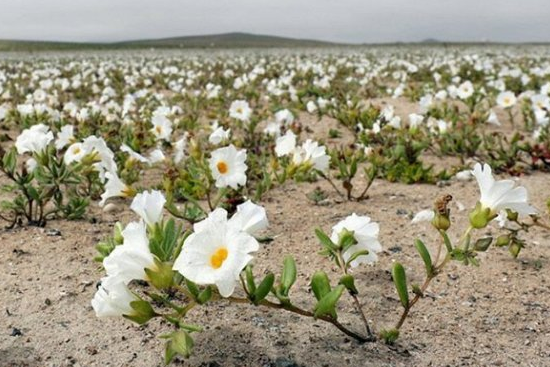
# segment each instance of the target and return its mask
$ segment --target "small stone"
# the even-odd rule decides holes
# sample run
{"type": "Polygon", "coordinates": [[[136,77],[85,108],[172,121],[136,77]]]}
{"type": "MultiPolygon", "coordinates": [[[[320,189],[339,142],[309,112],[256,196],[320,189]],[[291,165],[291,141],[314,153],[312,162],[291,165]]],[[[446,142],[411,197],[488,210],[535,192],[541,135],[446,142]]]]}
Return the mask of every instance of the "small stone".
{"type": "Polygon", "coordinates": [[[113,203],[109,203],[104,206],[103,211],[105,213],[112,213],[120,210],[119,206],[113,203]]]}
{"type": "Polygon", "coordinates": [[[299,365],[295,362],[289,359],[282,357],[278,357],[275,361],[273,365],[275,367],[299,367],[299,365]]]}
{"type": "Polygon", "coordinates": [[[62,235],[60,230],[53,228],[49,229],[46,229],[45,232],[46,236],[50,236],[52,237],[56,236],[60,236],[62,235]]]}
{"type": "Polygon", "coordinates": [[[22,336],[23,334],[21,330],[17,328],[13,327],[10,336],[22,336]]]}
{"type": "Polygon", "coordinates": [[[85,349],[87,353],[87,354],[92,355],[96,355],[98,352],[96,348],[91,346],[86,346],[85,349]]]}

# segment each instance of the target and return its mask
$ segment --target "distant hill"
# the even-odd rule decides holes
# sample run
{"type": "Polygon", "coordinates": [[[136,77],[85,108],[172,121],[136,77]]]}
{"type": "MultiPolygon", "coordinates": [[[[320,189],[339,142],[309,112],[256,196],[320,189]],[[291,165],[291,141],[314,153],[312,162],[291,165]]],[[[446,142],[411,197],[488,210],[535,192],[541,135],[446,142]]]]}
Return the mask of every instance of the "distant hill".
{"type": "Polygon", "coordinates": [[[125,41],[121,42],[107,43],[84,43],[62,42],[36,41],[0,40],[0,51],[35,51],[58,50],[111,49],[167,48],[251,48],[258,47],[262,48],[289,47],[325,47],[344,46],[347,44],[334,43],[316,40],[298,39],[274,36],[249,34],[247,33],[228,33],[224,34],[188,36],[158,39],[125,41]]]}
{"type": "Polygon", "coordinates": [[[115,43],[111,45],[127,47],[129,46],[140,47],[165,47],[172,48],[176,47],[185,48],[213,48],[256,47],[316,47],[337,46],[342,44],[328,42],[315,40],[301,39],[264,35],[259,35],[244,33],[228,33],[224,34],[189,36],[160,39],[130,41],[115,43]]]}

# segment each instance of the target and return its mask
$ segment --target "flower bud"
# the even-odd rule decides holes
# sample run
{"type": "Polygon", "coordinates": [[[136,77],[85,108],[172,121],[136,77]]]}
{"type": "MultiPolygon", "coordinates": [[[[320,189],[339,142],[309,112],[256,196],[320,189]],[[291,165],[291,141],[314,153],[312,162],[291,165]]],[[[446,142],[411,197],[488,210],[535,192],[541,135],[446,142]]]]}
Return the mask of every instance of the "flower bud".
{"type": "Polygon", "coordinates": [[[436,229],[445,231],[450,228],[451,223],[448,215],[440,214],[442,213],[435,212],[434,218],[433,219],[431,223],[436,229]]]}
{"type": "Polygon", "coordinates": [[[497,238],[496,242],[496,246],[500,247],[503,246],[507,246],[510,242],[510,237],[507,235],[501,235],[497,238]]]}
{"type": "Polygon", "coordinates": [[[188,150],[190,154],[190,156],[196,159],[200,159],[202,152],[200,145],[196,139],[192,138],[189,142],[189,148],[188,150]]]}
{"type": "Polygon", "coordinates": [[[520,252],[523,247],[523,245],[521,242],[517,241],[512,241],[509,247],[509,251],[515,259],[516,259],[520,252]]]}

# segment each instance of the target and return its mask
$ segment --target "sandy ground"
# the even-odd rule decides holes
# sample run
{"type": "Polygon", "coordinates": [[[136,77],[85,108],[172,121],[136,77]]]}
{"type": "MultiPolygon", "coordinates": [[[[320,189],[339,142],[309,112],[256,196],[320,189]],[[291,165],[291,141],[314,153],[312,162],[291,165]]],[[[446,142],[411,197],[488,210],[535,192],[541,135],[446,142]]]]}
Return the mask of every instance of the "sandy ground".
{"type": "MultiPolygon", "coordinates": [[[[195,354],[187,361],[177,361],[175,365],[198,366],[320,367],[337,366],[544,366],[550,363],[550,322],[546,320],[550,307],[549,232],[535,230],[527,237],[529,245],[515,261],[505,249],[491,248],[488,253],[480,255],[480,268],[453,263],[431,284],[426,297],[415,306],[398,342],[393,347],[378,343],[358,344],[330,325],[285,312],[219,302],[191,311],[188,322],[205,326],[204,332],[195,335],[195,354]]],[[[45,228],[26,227],[0,231],[0,345],[0,366],[129,366],[146,367],[163,365],[163,341],[155,337],[170,329],[156,320],[141,328],[123,319],[96,319],[90,304],[98,281],[104,274],[94,260],[96,243],[111,233],[115,221],[128,222],[135,219],[128,202],[119,202],[120,212],[102,213],[95,204],[87,222],[50,221],[45,228]]],[[[307,292],[310,277],[316,270],[327,269],[335,282],[338,276],[333,265],[317,254],[320,248],[313,229],[320,227],[329,232],[331,227],[351,213],[368,215],[381,226],[380,240],[384,248],[376,265],[357,268],[354,272],[365,311],[377,330],[395,325],[401,310],[390,276],[393,260],[403,263],[412,282],[421,283],[425,272],[413,245],[413,240],[421,236],[433,252],[438,238],[428,223],[413,225],[409,221],[414,213],[429,208],[437,197],[449,193],[467,208],[472,208],[478,198],[477,183],[451,181],[449,186],[399,184],[376,180],[370,191],[370,199],[359,203],[342,201],[325,181],[297,184],[289,182],[267,193],[261,204],[266,207],[271,222],[267,234],[276,239],[262,246],[255,259],[255,273],[269,270],[279,274],[283,256],[293,254],[298,263],[299,279],[293,291],[294,302],[304,308],[313,307],[313,296],[307,292]],[[315,205],[306,196],[318,186],[329,194],[324,205],[315,205]]],[[[543,210],[542,204],[550,195],[548,174],[537,173],[519,178],[519,183],[527,187],[531,200],[543,210]]],[[[321,121],[301,115],[300,119],[310,128],[309,137],[326,140],[329,128],[338,128],[336,121],[325,117],[321,121]]],[[[360,320],[346,296],[342,301],[341,322],[360,331],[360,320]]],[[[450,232],[456,239],[467,225],[467,210],[460,212],[453,203],[453,226],[450,232]]],[[[403,120],[411,109],[409,104],[392,101],[403,120]]],[[[343,137],[327,144],[349,143],[352,139],[349,132],[340,128],[343,137]]],[[[433,163],[443,167],[453,159],[433,163]]],[[[483,232],[496,233],[495,227],[483,232]]]]}
{"type": "MultiPolygon", "coordinates": [[[[503,249],[492,248],[487,254],[480,255],[482,263],[480,268],[451,264],[445,273],[435,280],[405,325],[401,338],[394,347],[376,343],[361,345],[351,340],[330,325],[284,312],[221,302],[191,312],[189,321],[205,325],[205,331],[196,335],[196,352],[188,361],[175,363],[190,366],[462,366],[499,365],[545,366],[550,359],[550,323],[547,318],[550,307],[549,274],[549,233],[535,231],[530,234],[528,246],[516,261],[503,249]]],[[[102,271],[93,261],[95,244],[109,233],[117,219],[127,223],[134,216],[126,209],[123,213],[94,213],[97,223],[52,221],[44,228],[21,228],[0,231],[0,265],[3,275],[0,279],[0,366],[162,366],[163,343],[155,336],[169,328],[156,321],[140,328],[122,319],[98,320],[89,304],[102,271]]],[[[331,226],[352,212],[368,215],[381,224],[380,240],[385,249],[376,265],[358,268],[355,273],[365,310],[378,329],[395,323],[401,310],[388,273],[393,260],[404,263],[412,281],[421,282],[423,274],[422,265],[412,245],[414,237],[422,236],[433,250],[436,237],[428,224],[412,225],[409,220],[412,213],[430,207],[433,199],[448,192],[470,209],[478,198],[476,182],[454,182],[448,187],[394,184],[376,181],[370,191],[371,199],[360,203],[341,202],[325,182],[300,184],[288,183],[269,192],[264,201],[270,220],[268,234],[275,237],[275,242],[263,245],[255,261],[257,273],[267,269],[278,272],[284,255],[290,253],[296,256],[300,280],[294,290],[295,303],[311,308],[313,297],[306,291],[310,276],[318,268],[334,269],[330,263],[316,254],[320,248],[313,232],[318,225],[329,232],[331,226]],[[328,205],[316,206],[305,196],[317,186],[329,192],[328,205]]],[[[538,173],[518,180],[529,189],[533,203],[542,203],[548,194],[548,175],[538,173]]],[[[353,311],[349,298],[344,298],[341,319],[343,323],[359,328],[359,317],[353,311]]],[[[466,212],[460,212],[453,206],[454,218],[463,218],[453,225],[452,234],[457,237],[466,224],[466,212]]]]}

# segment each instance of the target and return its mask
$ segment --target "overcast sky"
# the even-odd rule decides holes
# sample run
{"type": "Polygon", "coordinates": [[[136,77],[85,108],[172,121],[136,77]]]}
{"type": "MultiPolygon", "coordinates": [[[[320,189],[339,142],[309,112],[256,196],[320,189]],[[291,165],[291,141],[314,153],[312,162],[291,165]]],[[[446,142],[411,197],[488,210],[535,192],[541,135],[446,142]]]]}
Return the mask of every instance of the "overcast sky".
{"type": "Polygon", "coordinates": [[[0,0],[0,39],[52,40],[67,41],[116,41],[233,32],[237,31],[264,34],[347,42],[373,42],[418,41],[430,38],[451,41],[550,41],[550,0],[298,0],[0,0]]]}

